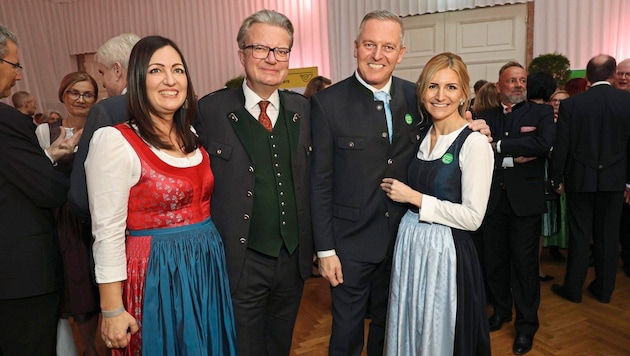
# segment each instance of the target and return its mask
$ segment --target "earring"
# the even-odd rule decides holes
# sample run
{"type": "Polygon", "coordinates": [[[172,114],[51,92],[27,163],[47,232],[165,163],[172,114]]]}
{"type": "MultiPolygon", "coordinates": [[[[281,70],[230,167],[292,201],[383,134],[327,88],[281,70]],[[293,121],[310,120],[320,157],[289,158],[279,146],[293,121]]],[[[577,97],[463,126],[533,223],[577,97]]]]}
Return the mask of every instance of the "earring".
{"type": "Polygon", "coordinates": [[[459,104],[460,106],[464,105],[464,99],[461,99],[459,104]]]}

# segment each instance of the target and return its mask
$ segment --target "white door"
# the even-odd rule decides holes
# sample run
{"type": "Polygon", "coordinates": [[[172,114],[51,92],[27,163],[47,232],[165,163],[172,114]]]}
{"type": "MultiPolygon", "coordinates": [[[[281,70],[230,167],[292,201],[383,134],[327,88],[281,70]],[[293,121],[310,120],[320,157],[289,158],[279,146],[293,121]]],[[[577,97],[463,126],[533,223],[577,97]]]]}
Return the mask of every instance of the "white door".
{"type": "Polygon", "coordinates": [[[524,65],[526,57],[527,19],[527,4],[515,4],[442,13],[421,15],[402,18],[405,31],[405,37],[404,42],[407,48],[403,61],[396,67],[395,75],[411,81],[416,82],[424,65],[432,56],[444,52],[452,52],[461,56],[467,65],[471,80],[471,86],[476,80],[483,79],[494,82],[498,80],[498,72],[502,65],[509,61],[517,61],[524,65]]]}

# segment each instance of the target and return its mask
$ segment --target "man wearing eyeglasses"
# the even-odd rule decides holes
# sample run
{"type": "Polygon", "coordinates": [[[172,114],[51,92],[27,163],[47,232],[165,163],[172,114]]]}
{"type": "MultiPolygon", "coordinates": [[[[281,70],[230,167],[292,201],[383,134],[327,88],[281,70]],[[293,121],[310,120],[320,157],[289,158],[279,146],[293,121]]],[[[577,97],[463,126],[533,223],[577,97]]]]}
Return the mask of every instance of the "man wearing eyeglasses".
{"type": "Polygon", "coordinates": [[[289,355],[292,335],[302,293],[304,280],[310,276],[312,264],[312,239],[310,221],[308,191],[310,144],[309,103],[302,95],[277,89],[287,77],[293,37],[293,25],[285,15],[269,10],[261,10],[244,20],[237,35],[238,55],[246,74],[242,87],[226,88],[210,94],[200,100],[196,127],[206,149],[211,156],[211,167],[216,181],[211,202],[212,217],[224,241],[238,340],[239,355],[289,355]]]}
{"type": "MultiPolygon", "coordinates": [[[[39,146],[32,122],[25,120],[26,115],[7,105],[0,102],[0,193],[0,286],[0,355],[53,355],[55,351],[59,304],[63,282],[60,252],[54,229],[53,208],[61,206],[66,200],[67,183],[62,174],[53,168],[54,162],[73,152],[78,136],[67,139],[61,135],[45,152],[39,146]]],[[[22,67],[19,63],[18,47],[19,43],[17,36],[4,26],[0,24],[0,98],[9,97],[12,88],[21,77],[22,67]]]]}
{"type": "Polygon", "coordinates": [[[614,86],[618,89],[628,91],[630,91],[630,57],[621,61],[617,65],[614,80],[614,86]]]}
{"type": "MultiPolygon", "coordinates": [[[[623,265],[624,274],[628,277],[630,277],[630,206],[627,202],[623,204],[619,235],[621,248],[620,255],[623,265]]],[[[615,88],[626,91],[630,91],[630,57],[619,62],[616,68],[614,84],[615,88]]],[[[630,187],[626,187],[626,196],[630,197],[630,187]]]]}

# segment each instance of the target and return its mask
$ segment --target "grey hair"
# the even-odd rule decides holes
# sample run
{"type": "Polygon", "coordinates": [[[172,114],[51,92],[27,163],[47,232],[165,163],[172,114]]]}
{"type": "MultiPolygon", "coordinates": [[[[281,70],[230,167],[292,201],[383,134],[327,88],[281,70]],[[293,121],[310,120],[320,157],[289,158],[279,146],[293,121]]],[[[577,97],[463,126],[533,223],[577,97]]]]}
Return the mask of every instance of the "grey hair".
{"type": "Polygon", "coordinates": [[[401,35],[400,40],[402,45],[403,41],[404,35],[404,29],[402,21],[399,16],[389,11],[385,10],[375,10],[366,14],[363,18],[360,24],[359,29],[359,35],[357,36],[357,40],[365,25],[368,20],[374,19],[382,21],[393,21],[399,24],[401,31],[401,35]]]}
{"type": "Polygon", "coordinates": [[[133,47],[140,39],[140,37],[131,33],[126,33],[112,38],[105,42],[98,50],[95,55],[95,60],[110,69],[116,62],[119,62],[124,69],[128,69],[129,58],[133,47]]]}
{"type": "Polygon", "coordinates": [[[1,24],[0,25],[0,58],[4,58],[7,54],[7,45],[8,41],[12,41],[16,46],[19,45],[19,40],[17,36],[10,30],[5,26],[1,24]]]}
{"type": "Polygon", "coordinates": [[[240,49],[244,49],[246,45],[246,38],[251,26],[258,23],[281,27],[287,31],[290,37],[290,49],[293,45],[293,41],[294,27],[288,17],[281,13],[271,10],[261,10],[251,15],[244,20],[238,32],[237,39],[237,43],[240,49]]]}
{"type": "Polygon", "coordinates": [[[519,62],[515,61],[509,61],[500,68],[499,73],[499,78],[503,72],[507,69],[511,67],[517,67],[523,69],[525,69],[519,62]]]}

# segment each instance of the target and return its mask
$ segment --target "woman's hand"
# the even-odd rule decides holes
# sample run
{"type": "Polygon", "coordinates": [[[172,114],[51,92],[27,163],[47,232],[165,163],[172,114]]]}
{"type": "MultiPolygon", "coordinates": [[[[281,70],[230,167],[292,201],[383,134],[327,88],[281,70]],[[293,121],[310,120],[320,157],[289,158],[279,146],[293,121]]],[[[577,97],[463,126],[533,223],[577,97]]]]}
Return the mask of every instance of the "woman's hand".
{"type": "Polygon", "coordinates": [[[130,342],[131,336],[139,331],[139,326],[135,318],[125,310],[120,315],[112,317],[103,317],[101,325],[101,336],[105,344],[109,348],[122,348],[127,347],[128,343],[130,342]]]}
{"type": "Polygon", "coordinates": [[[402,203],[410,203],[420,208],[422,201],[422,193],[414,190],[407,185],[394,178],[384,178],[380,186],[382,190],[386,192],[387,196],[394,201],[402,203]]]}

